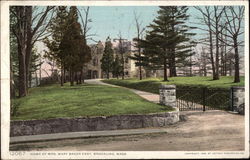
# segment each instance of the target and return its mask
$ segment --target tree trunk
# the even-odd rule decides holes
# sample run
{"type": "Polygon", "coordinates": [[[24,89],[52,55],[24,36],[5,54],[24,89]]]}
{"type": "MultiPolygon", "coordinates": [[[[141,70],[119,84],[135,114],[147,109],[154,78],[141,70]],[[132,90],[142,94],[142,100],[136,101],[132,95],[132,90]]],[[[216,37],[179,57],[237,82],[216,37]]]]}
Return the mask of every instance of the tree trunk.
{"type": "Polygon", "coordinates": [[[235,57],[234,55],[235,61],[235,72],[234,79],[234,83],[236,83],[240,82],[239,66],[239,56],[238,49],[237,38],[234,38],[234,43],[235,57]]]}
{"type": "Polygon", "coordinates": [[[10,58],[10,97],[11,99],[16,97],[15,94],[14,80],[13,71],[12,61],[10,58]]]}
{"type": "Polygon", "coordinates": [[[19,76],[18,78],[19,82],[18,87],[19,93],[19,97],[23,97],[27,95],[27,79],[25,58],[26,50],[26,32],[27,26],[26,15],[26,11],[25,7],[21,6],[17,6],[19,7],[16,7],[16,13],[18,18],[24,20],[17,23],[17,29],[16,33],[18,42],[18,52],[19,70],[19,76]]]}
{"type": "Polygon", "coordinates": [[[227,44],[226,46],[227,41],[227,37],[225,34],[225,40],[224,38],[225,44],[224,42],[225,46],[223,49],[224,49],[224,64],[223,62],[224,68],[224,76],[227,76],[227,44]]]}
{"type": "Polygon", "coordinates": [[[175,48],[172,48],[171,51],[171,56],[169,64],[170,73],[170,77],[176,77],[177,76],[175,64],[175,48]]]}
{"type": "MultiPolygon", "coordinates": [[[[32,22],[32,6],[27,6],[25,7],[26,13],[27,32],[26,47],[25,61],[26,73],[26,77],[30,77],[30,65],[32,50],[32,28],[31,30],[32,22]]],[[[26,81],[27,89],[28,87],[28,81],[26,81]]]]}
{"type": "Polygon", "coordinates": [[[70,80],[70,86],[74,86],[74,80],[72,68],[71,67],[69,73],[70,71],[69,75],[70,74],[69,76],[70,80]]]}
{"type": "Polygon", "coordinates": [[[210,47],[210,58],[212,66],[213,80],[216,80],[216,76],[215,73],[216,75],[215,70],[214,62],[213,51],[213,45],[212,36],[212,32],[210,29],[209,33],[209,37],[210,47]]]}
{"type": "Polygon", "coordinates": [[[18,57],[19,61],[19,97],[23,97],[27,95],[27,83],[26,85],[27,79],[26,74],[25,59],[25,55],[24,57],[25,53],[24,54],[25,50],[23,47],[22,49],[20,45],[19,48],[20,49],[18,49],[21,54],[20,53],[18,57]]]}
{"type": "Polygon", "coordinates": [[[125,69],[124,64],[124,56],[122,52],[122,80],[124,80],[124,75],[125,77],[124,71],[124,67],[125,69]]]}
{"type": "MultiPolygon", "coordinates": [[[[139,79],[142,80],[142,70],[141,57],[141,48],[139,45],[138,47],[139,61],[139,79]]],[[[139,41],[140,36],[138,32],[138,36],[137,37],[139,41]]]]}
{"type": "MultiPolygon", "coordinates": [[[[64,69],[63,69],[64,71],[63,72],[64,73],[64,77],[63,78],[64,78],[64,83],[66,83],[67,82],[67,78],[66,78],[66,70],[64,66],[64,69]]],[[[65,65],[64,65],[65,66],[65,65]]]]}
{"type": "Polygon", "coordinates": [[[81,69],[80,74],[79,80],[79,84],[82,84],[83,71],[83,69],[81,69]]]}
{"type": "Polygon", "coordinates": [[[64,84],[64,73],[63,64],[61,62],[61,81],[60,82],[62,87],[64,84]]]}
{"type": "MultiPolygon", "coordinates": [[[[225,73],[224,68],[225,70],[224,65],[224,49],[223,45],[225,45],[223,43],[224,39],[222,34],[220,34],[222,42],[221,40],[220,45],[220,52],[221,50],[220,54],[221,52],[221,57],[220,68],[221,68],[220,72],[221,76],[224,76],[224,71],[225,73]]],[[[221,30],[220,32],[222,33],[224,31],[221,30]]]]}
{"type": "Polygon", "coordinates": [[[28,88],[31,88],[32,82],[32,74],[30,72],[28,76],[29,76],[29,82],[28,80],[29,84],[28,88]]]}
{"type": "Polygon", "coordinates": [[[38,85],[38,79],[37,72],[35,72],[36,84],[37,87],[38,85]]]}
{"type": "Polygon", "coordinates": [[[78,71],[77,71],[75,72],[74,73],[74,77],[76,84],[79,84],[79,80],[78,71]]]}
{"type": "MultiPolygon", "coordinates": [[[[177,77],[176,66],[175,65],[175,61],[173,61],[173,65],[172,72],[173,77],[177,77]]],[[[175,55],[174,58],[175,60],[175,55]]]]}
{"type": "Polygon", "coordinates": [[[216,35],[216,44],[215,59],[215,73],[214,80],[219,80],[219,37],[218,22],[218,18],[216,14],[216,10],[215,12],[216,23],[215,25],[216,33],[215,37],[216,35]]]}
{"type": "Polygon", "coordinates": [[[141,49],[140,46],[138,51],[139,53],[139,79],[142,80],[142,71],[141,58],[141,49]]]}
{"type": "Polygon", "coordinates": [[[109,69],[106,73],[107,75],[107,79],[109,79],[109,69]]]}
{"type": "Polygon", "coordinates": [[[227,65],[227,55],[225,51],[224,60],[224,76],[227,76],[227,68],[228,70],[227,65]]]}
{"type": "Polygon", "coordinates": [[[164,58],[164,81],[168,81],[167,72],[167,66],[166,61],[167,63],[166,58],[164,58]]]}
{"type": "MultiPolygon", "coordinates": [[[[142,66],[140,64],[139,69],[139,79],[142,80],[142,66]]],[[[140,63],[140,62],[139,61],[139,63],[140,63]]]]}
{"type": "Polygon", "coordinates": [[[229,65],[229,76],[232,76],[232,60],[230,60],[229,65]]]}
{"type": "Polygon", "coordinates": [[[210,58],[212,67],[213,79],[214,80],[216,80],[216,74],[215,71],[216,73],[215,68],[214,62],[213,51],[213,41],[212,37],[213,39],[212,35],[211,22],[210,14],[208,14],[208,19],[207,17],[208,21],[209,35],[210,50],[210,58]]]}

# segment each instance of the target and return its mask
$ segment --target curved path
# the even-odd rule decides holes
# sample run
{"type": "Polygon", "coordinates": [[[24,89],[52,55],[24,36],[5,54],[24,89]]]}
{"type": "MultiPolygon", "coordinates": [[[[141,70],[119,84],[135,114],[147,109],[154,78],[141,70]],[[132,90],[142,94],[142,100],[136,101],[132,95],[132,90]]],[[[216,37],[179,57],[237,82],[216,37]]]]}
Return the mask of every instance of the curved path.
{"type": "Polygon", "coordinates": [[[128,88],[115,85],[105,83],[101,81],[103,79],[88,79],[90,80],[86,80],[83,82],[90,84],[94,84],[105,85],[113,87],[118,87],[125,88],[135,93],[145,99],[151,102],[155,103],[159,103],[159,95],[157,94],[155,94],[147,92],[137,90],[128,88]]]}

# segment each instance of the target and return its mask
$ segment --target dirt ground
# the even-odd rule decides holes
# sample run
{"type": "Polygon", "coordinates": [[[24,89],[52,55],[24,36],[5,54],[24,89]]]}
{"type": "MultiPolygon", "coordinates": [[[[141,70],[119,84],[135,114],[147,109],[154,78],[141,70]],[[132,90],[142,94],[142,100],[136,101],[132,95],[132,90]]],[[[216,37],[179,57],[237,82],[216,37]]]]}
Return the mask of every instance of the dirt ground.
{"type": "Polygon", "coordinates": [[[165,133],[126,136],[108,137],[104,137],[83,139],[63,140],[44,142],[17,144],[10,145],[10,150],[37,150],[50,151],[48,150],[59,151],[108,151],[237,151],[244,150],[244,116],[235,114],[228,113],[223,111],[207,111],[203,113],[199,112],[190,114],[190,112],[186,112],[187,117],[186,121],[182,121],[174,125],[169,126],[165,128],[167,132],[165,133]]]}

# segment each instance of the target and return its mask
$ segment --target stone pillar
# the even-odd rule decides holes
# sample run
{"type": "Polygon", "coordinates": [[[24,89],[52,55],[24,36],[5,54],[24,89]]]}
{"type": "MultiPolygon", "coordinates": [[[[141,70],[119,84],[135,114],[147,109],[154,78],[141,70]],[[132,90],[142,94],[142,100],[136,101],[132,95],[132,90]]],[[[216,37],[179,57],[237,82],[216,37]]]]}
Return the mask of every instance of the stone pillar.
{"type": "Polygon", "coordinates": [[[161,85],[159,89],[160,95],[160,104],[173,107],[175,108],[176,106],[176,86],[174,85],[161,85]]]}
{"type": "Polygon", "coordinates": [[[245,104],[244,106],[245,100],[245,88],[243,87],[231,87],[231,107],[232,111],[239,112],[240,114],[244,114],[244,108],[245,104]]]}

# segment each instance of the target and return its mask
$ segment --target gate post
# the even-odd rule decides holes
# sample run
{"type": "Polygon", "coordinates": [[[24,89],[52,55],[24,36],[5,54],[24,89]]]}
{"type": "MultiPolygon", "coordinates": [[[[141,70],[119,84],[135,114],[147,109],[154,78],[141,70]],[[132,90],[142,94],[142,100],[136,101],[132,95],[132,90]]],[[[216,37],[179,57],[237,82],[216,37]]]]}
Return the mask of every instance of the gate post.
{"type": "Polygon", "coordinates": [[[244,109],[245,97],[244,92],[245,94],[245,88],[243,87],[233,86],[235,87],[231,87],[231,94],[230,92],[231,98],[231,107],[232,111],[239,112],[237,113],[244,114],[244,109]]]}
{"type": "Polygon", "coordinates": [[[173,107],[174,108],[176,108],[176,86],[174,85],[161,85],[159,89],[160,99],[160,104],[173,107]]]}

